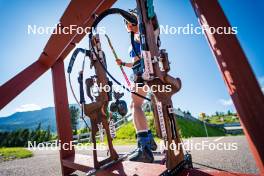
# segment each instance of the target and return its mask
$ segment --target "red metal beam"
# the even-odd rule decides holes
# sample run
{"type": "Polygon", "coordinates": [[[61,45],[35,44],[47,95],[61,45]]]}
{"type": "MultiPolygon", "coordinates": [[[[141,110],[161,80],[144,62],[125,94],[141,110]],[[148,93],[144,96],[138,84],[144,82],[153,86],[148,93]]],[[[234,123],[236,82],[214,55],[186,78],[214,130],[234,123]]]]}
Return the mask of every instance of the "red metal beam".
{"type": "Polygon", "coordinates": [[[34,63],[24,70],[8,81],[0,87],[0,109],[1,109],[5,106],[21,92],[25,89],[31,84],[39,77],[45,72],[49,69],[48,68],[44,66],[38,61],[34,62],[34,63]]]}
{"type": "MultiPolygon", "coordinates": [[[[0,88],[0,110],[4,107],[18,95],[50,68],[59,58],[64,59],[71,51],[75,46],[86,34],[80,34],[74,33],[72,34],[52,34],[45,47],[43,52],[37,61],[18,74],[10,80],[3,84],[0,88]]],[[[110,8],[116,0],[95,0],[91,1],[85,0],[75,0],[71,1],[60,20],[61,25],[65,27],[71,25],[69,24],[77,25],[81,27],[90,27],[94,19],[92,18],[93,14],[98,14],[104,10],[110,8]]]]}
{"type": "MultiPolygon", "coordinates": [[[[72,135],[70,117],[69,107],[68,103],[64,69],[63,60],[71,51],[75,46],[86,34],[82,34],[73,33],[71,34],[53,34],[50,38],[45,47],[43,52],[37,61],[0,87],[0,110],[11,101],[32,83],[50,68],[52,67],[52,72],[54,95],[54,99],[56,111],[56,115],[58,138],[61,144],[69,144],[72,140],[72,135]]],[[[94,22],[93,15],[98,14],[111,7],[116,0],[95,0],[91,1],[85,0],[72,0],[63,15],[59,23],[64,27],[71,25],[76,25],[82,27],[89,27],[94,22]]],[[[60,149],[60,156],[62,171],[62,175],[67,175],[73,172],[76,168],[73,169],[63,165],[62,159],[74,156],[74,149],[68,150],[60,149]]]]}
{"type": "MultiPolygon", "coordinates": [[[[97,170],[96,175],[97,176],[118,176],[116,175],[125,176],[155,176],[159,175],[165,171],[167,169],[165,165],[157,163],[147,163],[127,161],[121,161],[114,164],[110,167],[110,166],[106,168],[103,170],[97,170]]],[[[75,156],[64,159],[63,160],[64,165],[65,165],[70,168],[78,168],[79,171],[86,172],[86,173],[92,170],[93,168],[93,160],[92,156],[85,155],[79,154],[75,154],[75,156]]],[[[211,175],[218,176],[255,176],[255,174],[232,173],[227,171],[211,169],[185,169],[180,173],[179,172],[178,176],[213,176],[211,175]]]]}
{"type": "MultiPolygon", "coordinates": [[[[57,29],[62,28],[69,28],[74,25],[83,28],[90,27],[94,20],[93,16],[108,8],[110,8],[116,0],[73,0],[68,6],[60,20],[60,24],[57,25],[57,29]]],[[[46,45],[43,52],[47,55],[53,59],[40,59],[41,63],[42,63],[48,66],[52,66],[61,55],[67,55],[67,48],[70,44],[75,45],[75,43],[80,41],[85,35],[85,33],[81,34],[78,34],[77,31],[73,31],[72,33],[68,34],[61,33],[52,35],[46,45]]]]}
{"type": "MultiPolygon", "coordinates": [[[[68,157],[75,155],[74,148],[70,148],[71,142],[73,141],[71,124],[69,107],[68,100],[66,82],[65,77],[64,64],[62,59],[56,62],[52,68],[52,75],[53,85],[54,99],[56,118],[57,132],[59,141],[67,148],[63,148],[63,145],[60,146],[60,158],[61,160],[68,157]]],[[[62,165],[61,164],[62,168],[63,175],[66,175],[75,171],[62,165]]]]}
{"type": "MultiPolygon", "coordinates": [[[[251,150],[261,173],[264,175],[264,139],[261,134],[264,134],[264,97],[256,78],[240,45],[236,35],[232,34],[227,35],[219,34],[211,34],[206,31],[206,37],[212,50],[224,79],[230,95],[236,108],[244,129],[244,131],[249,142],[251,150]]],[[[231,28],[230,24],[217,0],[191,0],[192,4],[201,25],[207,25],[214,28],[221,27],[231,28]]]]}

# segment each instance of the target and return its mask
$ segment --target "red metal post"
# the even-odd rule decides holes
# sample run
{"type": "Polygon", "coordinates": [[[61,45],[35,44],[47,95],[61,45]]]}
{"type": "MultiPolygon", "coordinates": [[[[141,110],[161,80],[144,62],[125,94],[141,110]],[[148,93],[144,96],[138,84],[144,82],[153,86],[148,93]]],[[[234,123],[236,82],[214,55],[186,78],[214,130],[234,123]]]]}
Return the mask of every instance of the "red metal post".
{"type": "Polygon", "coordinates": [[[49,69],[48,68],[44,66],[38,61],[36,61],[28,67],[22,71],[14,77],[8,81],[4,84],[0,86],[0,109],[2,109],[4,107],[20,93],[24,90],[31,84],[40,76],[45,72],[49,69]]]}
{"type": "MultiPolygon", "coordinates": [[[[235,34],[212,34],[206,31],[206,37],[212,50],[224,79],[231,97],[237,110],[240,119],[244,128],[244,130],[257,164],[261,173],[264,174],[264,140],[263,136],[264,132],[264,97],[259,85],[249,64],[246,56],[243,51],[235,34]]],[[[194,9],[201,25],[207,25],[214,28],[220,27],[231,28],[230,24],[217,0],[191,0],[194,9]]]]}
{"type": "MultiPolygon", "coordinates": [[[[81,0],[71,1],[69,4],[60,20],[60,22],[57,26],[57,31],[61,31],[59,29],[69,29],[71,25],[75,25],[81,27],[87,31],[91,25],[94,20],[94,15],[99,13],[104,10],[111,7],[116,0],[81,0]]],[[[65,56],[73,49],[74,45],[80,41],[87,33],[78,34],[76,30],[72,30],[72,33],[68,33],[70,30],[66,30],[66,33],[53,34],[49,39],[45,47],[43,53],[50,57],[49,59],[45,58],[38,58],[43,64],[48,66],[52,66],[60,56],[64,55],[65,56]]]]}
{"type": "MultiPolygon", "coordinates": [[[[53,65],[52,70],[53,89],[54,93],[54,97],[56,116],[57,127],[58,139],[61,144],[62,144],[60,148],[60,157],[61,163],[62,165],[62,159],[68,158],[69,157],[74,156],[75,152],[74,153],[74,148],[70,148],[70,145],[72,141],[72,131],[71,124],[69,107],[68,100],[66,83],[63,59],[60,59],[53,65]],[[67,148],[62,148],[65,147],[67,148]]],[[[74,170],[61,165],[62,168],[62,174],[64,175],[68,175],[68,174],[73,172],[74,170]]]]}
{"type": "MultiPolygon", "coordinates": [[[[55,63],[57,59],[61,58],[65,58],[75,46],[85,35],[85,33],[81,34],[78,34],[74,31],[73,34],[52,34],[38,60],[15,76],[15,77],[8,81],[4,84],[0,86],[0,110],[4,107],[11,101],[44,73],[55,63]]],[[[101,13],[102,11],[111,7],[116,0],[95,0],[91,1],[83,0],[76,1],[71,1],[60,20],[60,25],[64,27],[71,25],[76,25],[84,28],[90,26],[93,21],[93,15],[101,13]]]]}

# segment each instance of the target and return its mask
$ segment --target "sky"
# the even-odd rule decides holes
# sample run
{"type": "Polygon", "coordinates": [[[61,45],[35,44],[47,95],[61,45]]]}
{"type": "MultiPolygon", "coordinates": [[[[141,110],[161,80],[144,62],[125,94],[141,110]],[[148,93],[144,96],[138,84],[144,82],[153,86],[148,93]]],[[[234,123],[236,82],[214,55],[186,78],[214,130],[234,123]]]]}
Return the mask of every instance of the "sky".
{"type": "MultiPolygon", "coordinates": [[[[171,69],[170,74],[175,77],[179,77],[182,81],[182,88],[178,93],[173,96],[174,107],[190,111],[193,115],[197,117],[199,113],[204,112],[210,115],[216,112],[225,112],[228,110],[235,111],[234,107],[215,60],[209,47],[207,41],[203,35],[165,34],[161,34],[161,47],[167,50],[171,64],[171,69]]],[[[28,25],[47,26],[53,26],[58,23],[61,16],[69,3],[69,0],[62,0],[58,1],[50,0],[43,1],[39,0],[0,0],[0,46],[1,50],[0,55],[0,86],[32,63],[38,58],[51,34],[28,34],[28,25]]],[[[237,36],[247,56],[260,85],[264,90],[264,45],[263,47],[264,36],[262,35],[264,14],[264,2],[260,0],[253,1],[245,0],[237,4],[237,0],[219,0],[221,5],[231,24],[239,29],[237,36]]],[[[53,92],[52,87],[51,73],[49,70],[0,111],[0,117],[4,117],[19,111],[35,110],[47,107],[54,106],[53,92]]],[[[173,0],[154,0],[155,11],[158,17],[160,25],[172,27],[185,26],[192,23],[195,26],[199,26],[196,16],[189,1],[173,0]]],[[[103,20],[100,26],[105,27],[107,33],[110,37],[119,57],[129,63],[128,46],[129,48],[129,35],[126,31],[121,17],[117,16],[110,16],[103,20]]],[[[103,36],[102,35],[103,49],[106,54],[109,71],[119,80],[125,84],[124,79],[103,36]]],[[[135,1],[131,0],[118,0],[113,6],[127,10],[135,7],[135,1]]],[[[78,86],[76,78],[81,66],[81,60],[82,56],[79,56],[75,65],[72,75],[74,89],[78,93],[78,86]]],[[[76,47],[87,48],[87,36],[76,47]]],[[[93,75],[93,71],[89,70],[89,66],[87,63],[85,73],[86,78],[93,75]]],[[[70,103],[75,103],[72,95],[68,85],[68,95],[70,103]]],[[[65,69],[67,67],[72,51],[65,60],[65,69]]],[[[126,94],[125,99],[129,104],[130,98],[130,94],[126,94]]],[[[131,70],[125,69],[129,76],[131,70]]]]}

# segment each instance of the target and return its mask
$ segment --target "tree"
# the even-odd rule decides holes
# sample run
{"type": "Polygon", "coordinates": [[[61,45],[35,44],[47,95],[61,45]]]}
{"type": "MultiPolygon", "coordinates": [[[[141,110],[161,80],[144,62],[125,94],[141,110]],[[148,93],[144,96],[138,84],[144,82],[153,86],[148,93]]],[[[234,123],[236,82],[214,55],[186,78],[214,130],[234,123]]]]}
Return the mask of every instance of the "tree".
{"type": "Polygon", "coordinates": [[[52,137],[50,124],[47,129],[46,136],[45,134],[45,139],[43,140],[47,141],[50,141],[52,137]]]}
{"type": "Polygon", "coordinates": [[[79,109],[74,106],[70,106],[71,121],[72,130],[74,131],[74,134],[77,134],[77,130],[78,120],[80,113],[79,109]]]}
{"type": "Polygon", "coordinates": [[[217,110],[215,113],[216,116],[219,116],[219,112],[217,110]]]}
{"type": "Polygon", "coordinates": [[[35,142],[38,144],[42,142],[51,140],[52,135],[50,129],[50,127],[47,128],[47,130],[42,130],[41,127],[41,123],[39,123],[36,129],[32,130],[32,131],[28,129],[20,129],[10,132],[0,132],[0,147],[25,147],[28,145],[28,141],[35,142]]]}
{"type": "Polygon", "coordinates": [[[229,116],[233,114],[232,113],[229,109],[227,112],[228,117],[229,116]]]}
{"type": "Polygon", "coordinates": [[[32,142],[36,142],[37,144],[41,142],[40,140],[41,136],[41,123],[39,123],[37,127],[33,132],[32,130],[31,136],[31,140],[32,142]]]}
{"type": "Polygon", "coordinates": [[[23,140],[23,144],[22,142],[21,146],[26,147],[28,140],[30,140],[30,133],[29,129],[24,129],[22,132],[21,137],[23,140]]]}

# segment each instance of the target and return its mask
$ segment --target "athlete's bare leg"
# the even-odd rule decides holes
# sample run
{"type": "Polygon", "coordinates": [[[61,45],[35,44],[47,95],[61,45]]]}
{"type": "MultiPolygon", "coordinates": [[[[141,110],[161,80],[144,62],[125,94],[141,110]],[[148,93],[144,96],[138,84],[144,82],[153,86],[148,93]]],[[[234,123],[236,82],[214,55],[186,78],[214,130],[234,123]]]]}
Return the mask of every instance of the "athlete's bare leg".
{"type": "MultiPolygon", "coordinates": [[[[142,105],[144,101],[144,99],[134,94],[132,94],[132,100],[131,104],[132,114],[134,125],[137,132],[140,131],[147,131],[148,129],[147,120],[144,113],[142,109],[142,105]]],[[[140,87],[136,89],[134,86],[133,90],[139,94],[145,97],[147,94],[148,93],[144,91],[143,88],[140,87]]]]}

